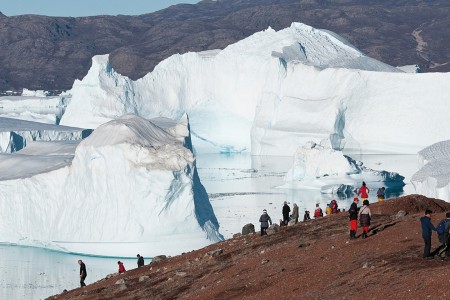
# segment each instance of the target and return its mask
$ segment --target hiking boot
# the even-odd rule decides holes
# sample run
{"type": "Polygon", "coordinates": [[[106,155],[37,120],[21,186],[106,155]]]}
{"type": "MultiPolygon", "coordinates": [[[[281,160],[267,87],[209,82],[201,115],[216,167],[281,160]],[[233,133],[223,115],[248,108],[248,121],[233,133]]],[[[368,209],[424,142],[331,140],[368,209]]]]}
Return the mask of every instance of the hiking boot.
{"type": "Polygon", "coordinates": [[[362,238],[364,239],[368,236],[367,235],[364,231],[362,234],[362,238]]]}

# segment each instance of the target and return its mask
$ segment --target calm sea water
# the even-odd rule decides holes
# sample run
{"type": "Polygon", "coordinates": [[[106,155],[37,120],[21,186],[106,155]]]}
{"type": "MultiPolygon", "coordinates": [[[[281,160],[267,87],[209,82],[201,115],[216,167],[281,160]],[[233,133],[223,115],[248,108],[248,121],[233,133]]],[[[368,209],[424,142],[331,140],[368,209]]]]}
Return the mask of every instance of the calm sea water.
{"type": "MultiPolygon", "coordinates": [[[[259,227],[258,219],[263,209],[267,209],[273,221],[277,222],[281,217],[281,208],[284,201],[288,201],[291,206],[294,202],[299,205],[301,214],[304,210],[312,211],[316,203],[320,204],[323,209],[333,196],[321,194],[315,190],[280,189],[286,171],[291,167],[292,157],[253,157],[248,154],[228,155],[212,154],[210,155],[201,155],[196,159],[200,178],[209,194],[212,205],[220,224],[220,231],[227,238],[240,231],[245,224],[252,223],[259,227]]],[[[72,289],[79,286],[79,267],[76,260],[81,259],[86,263],[88,274],[87,283],[91,283],[117,271],[117,258],[108,258],[81,256],[50,251],[42,249],[7,245],[0,245],[1,260],[0,265],[0,299],[42,299],[50,295],[59,293],[66,289],[72,289]]],[[[406,177],[406,185],[402,191],[397,191],[396,194],[408,194],[413,192],[413,187],[408,183],[411,176],[417,169],[417,159],[415,155],[366,155],[352,158],[364,161],[365,165],[374,169],[396,171],[406,177]]],[[[124,261],[127,269],[136,268],[136,259],[119,259],[124,261]]],[[[352,198],[344,199],[337,199],[340,207],[345,208],[349,206],[352,198]]],[[[372,195],[370,201],[377,201],[372,195]]]]}

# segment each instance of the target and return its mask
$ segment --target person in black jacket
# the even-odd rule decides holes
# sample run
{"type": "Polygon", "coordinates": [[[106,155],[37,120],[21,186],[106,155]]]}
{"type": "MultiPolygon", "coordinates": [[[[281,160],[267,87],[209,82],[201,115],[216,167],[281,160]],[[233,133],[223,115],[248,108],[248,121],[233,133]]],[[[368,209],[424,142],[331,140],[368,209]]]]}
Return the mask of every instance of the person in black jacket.
{"type": "Polygon", "coordinates": [[[87,276],[86,266],[82,260],[78,260],[78,264],[80,265],[80,286],[82,287],[87,285],[84,283],[85,279],[87,276]]]}
{"type": "Polygon", "coordinates": [[[435,226],[431,223],[431,217],[432,211],[427,209],[424,216],[420,218],[421,225],[422,229],[422,235],[424,242],[424,247],[423,258],[428,259],[433,257],[430,252],[431,252],[431,244],[432,230],[436,231],[436,230],[435,226]]]}
{"type": "Polygon", "coordinates": [[[356,197],[355,197],[352,204],[351,205],[349,210],[350,228],[350,239],[355,239],[356,237],[357,228],[358,212],[357,203],[358,205],[359,199],[356,197]]]}
{"type": "Polygon", "coordinates": [[[259,220],[260,223],[261,221],[261,236],[266,235],[267,233],[266,231],[269,226],[269,222],[271,226],[272,224],[272,222],[270,217],[267,213],[266,209],[264,209],[262,214],[259,220]]]}
{"type": "Polygon", "coordinates": [[[138,268],[139,268],[143,266],[144,266],[144,259],[141,255],[140,257],[140,254],[137,254],[137,259],[138,257],[137,264],[138,268]]]}
{"type": "Polygon", "coordinates": [[[283,209],[282,207],[283,222],[286,226],[288,224],[289,220],[289,214],[291,210],[287,203],[287,201],[285,201],[284,204],[283,209]]]}

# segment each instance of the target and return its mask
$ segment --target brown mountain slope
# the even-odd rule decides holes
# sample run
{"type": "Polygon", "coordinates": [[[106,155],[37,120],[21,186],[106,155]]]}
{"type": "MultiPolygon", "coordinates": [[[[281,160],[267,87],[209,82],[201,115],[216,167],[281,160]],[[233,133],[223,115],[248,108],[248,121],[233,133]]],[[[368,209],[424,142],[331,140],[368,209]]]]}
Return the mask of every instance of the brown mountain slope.
{"type": "MultiPolygon", "coordinates": [[[[434,210],[433,221],[435,225],[444,215],[443,211],[450,211],[449,203],[416,195],[412,195],[371,205],[374,215],[369,237],[365,239],[348,240],[348,213],[343,213],[282,228],[279,233],[262,237],[257,234],[238,237],[137,269],[98,282],[81,289],[77,289],[49,298],[54,299],[393,299],[450,299],[449,281],[450,275],[449,260],[423,260],[421,256],[423,247],[419,219],[426,208],[434,210]],[[395,217],[399,210],[405,210],[408,214],[403,217],[395,217]]],[[[438,246],[437,238],[433,236],[433,248],[438,246]]]]}
{"type": "Polygon", "coordinates": [[[28,89],[68,90],[76,78],[80,79],[87,73],[93,55],[111,53],[112,66],[120,73],[135,79],[142,77],[154,68],[157,63],[175,53],[223,48],[269,26],[277,30],[287,27],[293,22],[302,22],[317,28],[329,29],[345,37],[361,50],[370,56],[392,65],[418,64],[426,71],[450,71],[449,39],[450,33],[450,2],[446,0],[417,0],[413,1],[395,0],[235,0],[214,1],[206,0],[194,5],[177,5],[154,13],[137,16],[103,16],[75,18],[50,17],[31,15],[8,17],[0,13],[0,91],[28,89]]]}

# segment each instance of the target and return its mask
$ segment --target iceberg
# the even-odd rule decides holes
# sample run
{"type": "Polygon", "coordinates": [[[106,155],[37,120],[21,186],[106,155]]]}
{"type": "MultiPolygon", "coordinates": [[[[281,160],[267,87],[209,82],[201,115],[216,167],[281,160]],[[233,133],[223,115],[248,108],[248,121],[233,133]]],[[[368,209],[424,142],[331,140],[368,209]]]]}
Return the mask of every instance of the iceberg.
{"type": "Polygon", "coordinates": [[[444,200],[448,202],[450,201],[450,140],[441,141],[423,149],[418,153],[419,157],[420,170],[418,171],[412,176],[411,181],[417,193],[418,193],[431,198],[436,198],[444,200]]]}
{"type": "Polygon", "coordinates": [[[67,141],[80,140],[88,136],[93,131],[89,129],[86,129],[55,125],[10,118],[0,117],[0,153],[9,153],[18,151],[24,148],[32,141],[67,141]]]}
{"type": "Polygon", "coordinates": [[[251,151],[252,155],[293,155],[298,146],[310,141],[318,143],[326,137],[332,140],[333,149],[362,154],[412,154],[429,145],[442,140],[450,139],[450,132],[436,129],[434,124],[439,124],[444,128],[450,128],[448,97],[450,93],[450,73],[433,73],[419,74],[407,73],[366,56],[343,38],[329,31],[316,29],[301,23],[294,23],[288,28],[278,31],[268,28],[221,50],[174,55],[158,64],[153,71],[142,78],[134,81],[117,73],[110,65],[108,55],[95,56],[88,74],[81,80],[76,80],[68,93],[72,98],[61,121],[63,125],[87,128],[94,128],[125,113],[132,113],[148,118],[162,116],[177,120],[185,113],[189,113],[193,143],[196,152],[214,153],[251,151]],[[423,115],[433,116],[434,122],[429,122],[423,115]]]}
{"type": "Polygon", "coordinates": [[[134,115],[126,115],[99,126],[89,137],[79,142],[35,142],[17,153],[0,155],[0,168],[15,165],[16,170],[2,174],[0,188],[0,204],[3,214],[0,224],[1,242],[48,248],[66,252],[105,256],[116,256],[131,257],[137,253],[149,257],[161,254],[172,255],[202,247],[224,239],[218,230],[219,225],[205,190],[198,176],[190,139],[189,126],[187,116],[183,116],[178,123],[166,118],[144,119],[134,115]]]}
{"type": "Polygon", "coordinates": [[[371,169],[364,166],[362,162],[357,161],[337,150],[332,149],[329,140],[324,140],[321,145],[313,142],[309,142],[298,148],[295,154],[293,166],[287,173],[285,177],[286,185],[291,188],[307,188],[320,189],[323,194],[340,194],[351,195],[361,184],[364,180],[372,188],[378,188],[383,186],[389,189],[404,187],[404,177],[395,172],[381,171],[371,169]]]}

